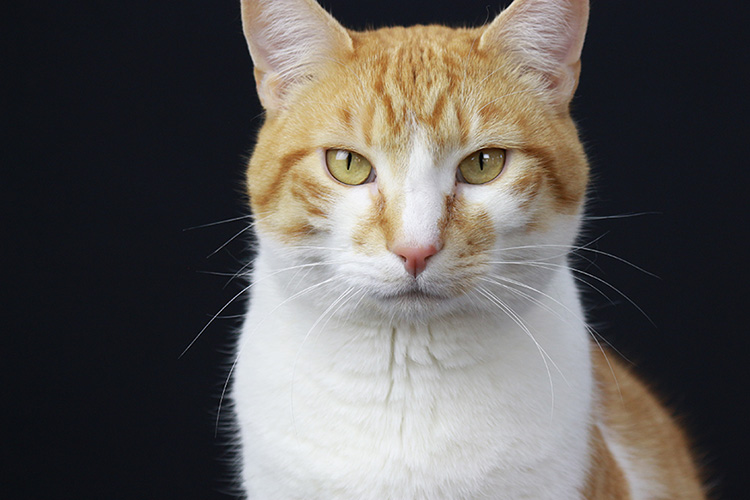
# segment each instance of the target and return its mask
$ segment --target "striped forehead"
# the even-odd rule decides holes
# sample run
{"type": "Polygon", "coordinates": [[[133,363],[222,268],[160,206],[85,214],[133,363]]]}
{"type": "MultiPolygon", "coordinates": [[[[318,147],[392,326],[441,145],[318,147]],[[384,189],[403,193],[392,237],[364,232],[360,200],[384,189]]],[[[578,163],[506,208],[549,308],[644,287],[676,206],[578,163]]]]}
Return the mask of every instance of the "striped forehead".
{"type": "MultiPolygon", "coordinates": [[[[398,43],[387,40],[387,33],[374,32],[359,49],[358,67],[354,69],[367,97],[358,103],[363,142],[368,146],[380,146],[387,145],[392,148],[400,146],[402,155],[406,152],[403,148],[408,144],[414,123],[420,124],[434,139],[434,145],[443,146],[456,139],[455,131],[461,131],[465,122],[462,111],[466,106],[462,99],[466,94],[463,84],[466,78],[465,58],[461,61],[462,51],[428,42],[413,36],[398,43]],[[379,41],[383,43],[373,48],[372,43],[379,41]]],[[[463,53],[471,46],[467,44],[463,53]]]]}
{"type": "MultiPolygon", "coordinates": [[[[388,183],[389,187],[405,193],[410,193],[424,189],[438,189],[446,183],[446,168],[452,171],[453,167],[446,165],[446,161],[453,163],[452,155],[441,150],[437,147],[434,134],[428,132],[426,128],[412,121],[408,128],[408,137],[397,151],[381,149],[383,181],[388,183]]],[[[453,174],[451,173],[448,180],[453,183],[453,174]]]]}

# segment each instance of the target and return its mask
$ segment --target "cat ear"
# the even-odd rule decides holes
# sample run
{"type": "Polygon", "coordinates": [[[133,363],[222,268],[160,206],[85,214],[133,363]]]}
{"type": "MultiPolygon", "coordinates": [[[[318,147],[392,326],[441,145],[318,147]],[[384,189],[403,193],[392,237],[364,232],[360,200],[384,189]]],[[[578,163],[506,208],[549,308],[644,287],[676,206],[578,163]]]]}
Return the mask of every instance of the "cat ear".
{"type": "Polygon", "coordinates": [[[543,85],[555,104],[566,110],[577,86],[580,69],[580,57],[587,25],[589,8],[589,0],[515,0],[508,8],[499,15],[486,29],[481,38],[479,47],[510,52],[525,69],[530,70],[541,77],[543,85]]]}
{"type": "Polygon", "coordinates": [[[313,0],[242,0],[241,5],[243,29],[255,67],[254,71],[258,93],[262,104],[269,111],[281,108],[289,91],[298,83],[312,78],[323,63],[336,58],[342,51],[352,50],[352,41],[344,28],[318,4],[313,0]]]}

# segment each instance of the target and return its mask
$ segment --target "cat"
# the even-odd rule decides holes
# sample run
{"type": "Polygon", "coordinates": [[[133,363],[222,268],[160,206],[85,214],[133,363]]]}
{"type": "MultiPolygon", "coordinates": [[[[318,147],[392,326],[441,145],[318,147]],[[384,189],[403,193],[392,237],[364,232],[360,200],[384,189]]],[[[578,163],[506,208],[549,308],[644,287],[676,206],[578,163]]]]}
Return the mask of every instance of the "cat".
{"type": "Polygon", "coordinates": [[[516,0],[487,25],[474,29],[435,26],[394,27],[364,32],[348,31],[313,0],[242,0],[242,19],[265,119],[248,167],[247,182],[257,241],[247,314],[238,343],[231,394],[238,424],[242,487],[250,499],[699,499],[705,496],[686,438],[667,412],[621,361],[599,347],[586,324],[574,276],[566,261],[578,236],[589,175],[587,159],[568,109],[578,81],[581,51],[588,20],[588,0],[516,0]]]}

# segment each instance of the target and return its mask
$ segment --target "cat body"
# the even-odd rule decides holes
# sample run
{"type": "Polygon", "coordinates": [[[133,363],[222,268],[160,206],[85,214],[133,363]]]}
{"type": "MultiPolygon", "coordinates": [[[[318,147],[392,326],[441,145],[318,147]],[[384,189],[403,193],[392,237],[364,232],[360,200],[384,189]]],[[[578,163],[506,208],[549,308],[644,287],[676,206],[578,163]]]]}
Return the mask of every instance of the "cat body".
{"type": "MultiPolygon", "coordinates": [[[[245,330],[250,339],[244,346],[236,373],[235,400],[241,423],[248,416],[243,433],[244,471],[257,498],[337,498],[346,499],[419,498],[427,499],[474,498],[501,498],[573,498],[586,477],[592,392],[591,366],[586,330],[573,312],[566,314],[571,324],[560,329],[557,315],[534,310],[523,321],[532,332],[555,332],[534,337],[555,355],[556,368],[547,367],[538,349],[519,326],[497,322],[497,318],[477,314],[421,324],[370,325],[349,320],[321,319],[322,309],[287,306],[273,311],[287,296],[282,290],[255,295],[247,325],[263,325],[245,330]],[[256,418],[260,407],[264,418],[256,418]]],[[[576,292],[570,275],[561,271],[554,293],[575,308],[576,292]]],[[[263,249],[256,263],[265,269],[263,249]]]]}
{"type": "Polygon", "coordinates": [[[244,0],[243,23],[254,63],[259,96],[267,114],[247,174],[258,243],[250,290],[250,306],[238,345],[232,392],[242,450],[242,484],[251,499],[451,499],[702,498],[697,475],[680,430],[637,380],[593,345],[567,258],[578,234],[589,168],[567,107],[577,82],[589,4],[582,0],[518,0],[487,27],[455,30],[439,26],[389,28],[362,33],[345,30],[312,0],[244,0]]]}

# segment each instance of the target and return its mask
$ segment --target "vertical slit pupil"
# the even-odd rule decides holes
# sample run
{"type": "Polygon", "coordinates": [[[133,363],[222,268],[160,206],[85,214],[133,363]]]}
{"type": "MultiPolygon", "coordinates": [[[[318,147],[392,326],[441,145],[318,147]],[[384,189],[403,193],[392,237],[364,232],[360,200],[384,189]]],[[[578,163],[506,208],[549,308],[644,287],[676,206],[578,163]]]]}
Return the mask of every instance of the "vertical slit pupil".
{"type": "Polygon", "coordinates": [[[480,171],[483,171],[484,167],[485,154],[484,152],[480,152],[479,157],[479,165],[480,171]]]}
{"type": "Polygon", "coordinates": [[[351,167],[352,156],[354,156],[350,153],[348,153],[347,156],[347,170],[349,171],[351,167]]]}

